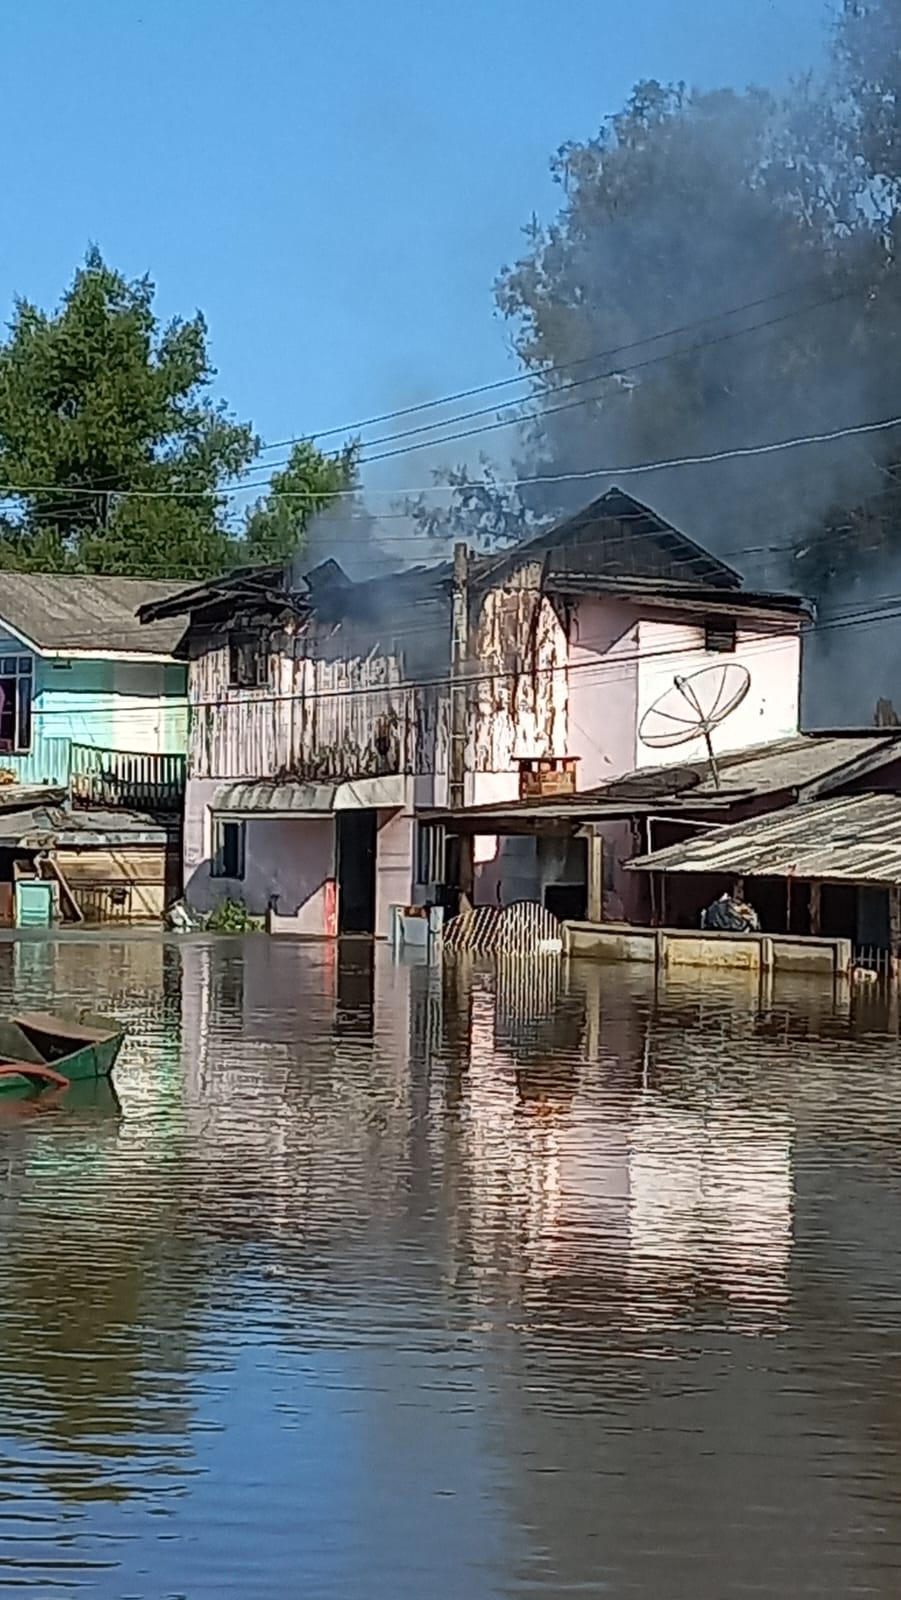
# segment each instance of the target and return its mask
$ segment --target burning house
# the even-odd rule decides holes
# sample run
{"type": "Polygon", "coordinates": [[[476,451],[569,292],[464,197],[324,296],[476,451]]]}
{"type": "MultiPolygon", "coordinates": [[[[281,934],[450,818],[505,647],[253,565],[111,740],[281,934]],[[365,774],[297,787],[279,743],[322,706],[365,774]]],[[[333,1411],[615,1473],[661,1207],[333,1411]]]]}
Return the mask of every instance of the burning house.
{"type": "MultiPolygon", "coordinates": [[[[648,708],[677,675],[725,658],[746,668],[750,689],[721,735],[724,751],[780,740],[797,733],[803,603],[792,595],[747,593],[738,573],[630,497],[614,489],[549,532],[496,556],[472,558],[462,546],[447,560],[355,584],[330,560],[299,577],[279,568],[237,572],[142,608],[142,622],[185,616],[190,724],[184,836],[185,888],[189,902],[202,909],[225,896],[240,897],[251,911],[271,911],[274,926],[301,934],[388,933],[390,905],[433,898],[449,883],[478,902],[547,897],[547,889],[586,886],[584,839],[507,836],[491,821],[497,808],[540,809],[549,791],[583,793],[643,765],[658,765],[660,752],[642,747],[638,730],[648,708]]],[[[620,823],[609,825],[610,892],[617,890],[618,860],[634,853],[620,823]]],[[[701,740],[672,759],[703,756],[701,740]]]]}

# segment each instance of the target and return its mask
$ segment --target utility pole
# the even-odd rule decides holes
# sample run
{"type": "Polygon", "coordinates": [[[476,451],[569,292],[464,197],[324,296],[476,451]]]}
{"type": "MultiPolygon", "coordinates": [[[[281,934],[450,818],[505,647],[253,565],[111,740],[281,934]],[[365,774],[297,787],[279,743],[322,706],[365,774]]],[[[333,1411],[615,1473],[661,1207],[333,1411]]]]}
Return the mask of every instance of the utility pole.
{"type": "MultiPolygon", "coordinates": [[[[452,589],[449,782],[449,804],[452,811],[461,811],[465,805],[465,790],[468,698],[466,681],[469,656],[468,550],[465,543],[461,542],[454,545],[452,589]]],[[[459,887],[462,910],[471,905],[474,879],[472,836],[464,835],[459,838],[459,887]]]]}

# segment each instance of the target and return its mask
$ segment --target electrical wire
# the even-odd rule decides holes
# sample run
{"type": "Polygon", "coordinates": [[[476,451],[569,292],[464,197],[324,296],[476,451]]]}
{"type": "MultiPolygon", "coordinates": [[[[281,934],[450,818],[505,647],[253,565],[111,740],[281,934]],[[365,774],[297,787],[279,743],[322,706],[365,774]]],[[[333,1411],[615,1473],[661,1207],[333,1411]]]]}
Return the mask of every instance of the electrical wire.
{"type": "MultiPolygon", "coordinates": [[[[359,488],[330,491],[272,491],[269,477],[244,482],[255,467],[251,466],[235,478],[231,487],[211,488],[207,485],[188,490],[144,490],[116,489],[105,479],[92,486],[60,486],[34,485],[30,487],[7,485],[0,495],[16,496],[52,493],[64,498],[73,495],[108,496],[112,498],[196,498],[210,495],[218,499],[253,493],[257,489],[268,491],[274,498],[335,499],[359,494],[359,488]]],[[[840,291],[808,306],[794,309],[745,328],[733,329],[712,338],[630,364],[625,368],[618,366],[565,386],[567,390],[619,376],[626,372],[635,372],[788,321],[847,298],[848,291],[840,291]]],[[[367,465],[425,448],[433,448],[531,420],[528,416],[501,419],[489,424],[377,454],[361,456],[360,465],[367,465]]],[[[493,405],[366,442],[365,450],[454,425],[458,422],[494,413],[496,409],[493,405]]],[[[737,314],[781,297],[776,294],[694,323],[619,348],[623,351],[667,338],[710,320],[721,320],[724,316],[737,314]]],[[[534,414],[534,420],[596,402],[599,396],[587,396],[548,407],[534,414]]],[[[431,484],[414,489],[382,491],[394,494],[413,494],[453,487],[431,484]]],[[[325,435],[302,435],[284,443],[299,443],[325,435]]],[[[267,463],[270,474],[289,463],[267,463]]],[[[576,366],[586,361],[606,358],[603,354],[570,364],[576,366]]],[[[538,396],[523,396],[520,404],[538,396]]],[[[526,381],[522,375],[517,381],[526,381]]],[[[428,405],[445,403],[437,401],[428,405]]]]}
{"type": "MultiPolygon", "coordinates": [[[[901,414],[872,422],[855,424],[824,431],[795,436],[762,444],[727,448],[712,452],[651,460],[639,463],[610,465],[584,471],[542,474],[497,481],[497,488],[515,488],[527,485],[593,481],[604,478],[619,478],[678,468],[767,455],[801,447],[886,431],[901,425],[901,414]]],[[[0,498],[39,494],[97,494],[91,489],[63,490],[51,485],[7,485],[0,486],[0,498]]],[[[163,499],[194,498],[187,491],[147,490],[126,490],[118,498],[163,499]]],[[[276,499],[308,499],[311,491],[286,491],[275,494],[276,499]]],[[[383,491],[397,496],[426,492],[423,487],[383,491]]],[[[331,491],[328,498],[339,498],[359,491],[331,491]]],[[[244,491],[223,491],[221,497],[244,491]]],[[[432,488],[448,489],[444,484],[432,488]]]]}
{"type": "Polygon", "coordinates": [[[347,437],[381,423],[420,413],[522,383],[545,379],[549,376],[574,370],[592,362],[607,360],[668,338],[674,338],[712,322],[753,310],[822,284],[822,277],[807,280],[794,286],[655,333],[569,362],[547,364],[534,373],[523,373],[473,386],[416,404],[412,404],[338,426],[266,443],[261,446],[261,453],[340,435],[347,437]]]}

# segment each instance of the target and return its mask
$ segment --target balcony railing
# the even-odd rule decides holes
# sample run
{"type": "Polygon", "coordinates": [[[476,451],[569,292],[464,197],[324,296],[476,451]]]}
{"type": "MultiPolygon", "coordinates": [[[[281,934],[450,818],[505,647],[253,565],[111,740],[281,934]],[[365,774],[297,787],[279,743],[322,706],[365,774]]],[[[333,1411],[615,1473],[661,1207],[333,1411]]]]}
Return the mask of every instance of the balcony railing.
{"type": "Polygon", "coordinates": [[[73,804],[112,809],[128,809],[167,814],[181,812],[185,793],[186,759],[183,754],[164,754],[110,750],[74,743],[70,746],[69,785],[73,804]]]}

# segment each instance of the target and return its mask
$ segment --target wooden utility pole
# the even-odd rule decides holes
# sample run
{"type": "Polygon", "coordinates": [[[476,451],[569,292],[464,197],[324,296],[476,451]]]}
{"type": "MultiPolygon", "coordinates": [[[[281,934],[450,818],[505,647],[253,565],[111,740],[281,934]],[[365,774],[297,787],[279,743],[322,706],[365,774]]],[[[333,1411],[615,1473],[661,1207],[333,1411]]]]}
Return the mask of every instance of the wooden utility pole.
{"type": "MultiPolygon", "coordinates": [[[[469,658],[468,548],[462,541],[454,546],[452,589],[449,781],[449,803],[451,810],[459,811],[465,807],[465,793],[468,697],[466,680],[469,658]]],[[[474,876],[472,835],[461,835],[459,849],[459,887],[462,909],[472,905],[474,876]]]]}
{"type": "Polygon", "coordinates": [[[468,654],[468,551],[465,542],[454,545],[453,564],[451,632],[450,750],[449,755],[449,804],[452,809],[461,809],[465,803],[466,710],[466,690],[465,677],[468,654]]]}

